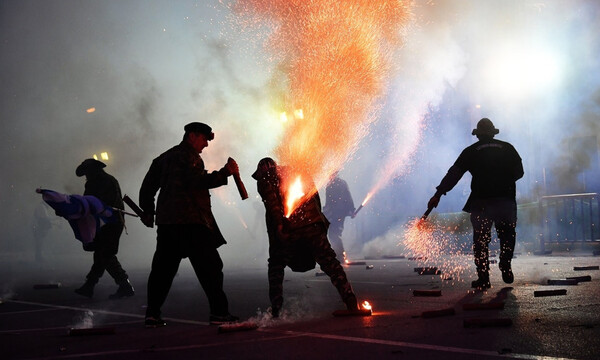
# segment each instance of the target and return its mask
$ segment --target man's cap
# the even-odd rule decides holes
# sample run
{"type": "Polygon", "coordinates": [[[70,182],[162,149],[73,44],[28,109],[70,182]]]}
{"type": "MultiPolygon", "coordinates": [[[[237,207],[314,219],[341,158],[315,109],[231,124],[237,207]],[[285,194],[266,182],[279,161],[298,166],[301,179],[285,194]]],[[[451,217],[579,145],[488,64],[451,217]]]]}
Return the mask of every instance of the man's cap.
{"type": "Polygon", "coordinates": [[[482,118],[477,124],[477,128],[472,130],[472,135],[484,135],[493,136],[499,133],[499,130],[494,127],[494,125],[490,119],[486,118],[482,118]]]}
{"type": "Polygon", "coordinates": [[[107,165],[100,161],[96,160],[92,158],[88,158],[90,159],[85,159],[76,169],[76,175],[79,177],[85,175],[91,171],[103,169],[107,165]]]}
{"type": "Polygon", "coordinates": [[[213,140],[214,138],[214,132],[213,134],[212,129],[209,125],[199,122],[193,122],[186,125],[185,125],[184,129],[186,133],[199,133],[204,134],[207,138],[209,140],[213,140]]]}

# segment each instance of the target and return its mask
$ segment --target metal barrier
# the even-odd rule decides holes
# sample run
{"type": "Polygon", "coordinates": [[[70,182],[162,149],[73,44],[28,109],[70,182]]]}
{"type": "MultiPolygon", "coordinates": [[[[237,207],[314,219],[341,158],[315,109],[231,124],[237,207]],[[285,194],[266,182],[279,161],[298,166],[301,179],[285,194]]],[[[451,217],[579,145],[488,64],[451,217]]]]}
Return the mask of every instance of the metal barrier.
{"type": "Polygon", "coordinates": [[[545,251],[545,243],[556,243],[596,241],[600,234],[596,228],[600,223],[600,200],[597,193],[583,193],[581,194],[573,194],[546,196],[541,197],[538,202],[538,209],[541,221],[540,251],[545,251]]]}

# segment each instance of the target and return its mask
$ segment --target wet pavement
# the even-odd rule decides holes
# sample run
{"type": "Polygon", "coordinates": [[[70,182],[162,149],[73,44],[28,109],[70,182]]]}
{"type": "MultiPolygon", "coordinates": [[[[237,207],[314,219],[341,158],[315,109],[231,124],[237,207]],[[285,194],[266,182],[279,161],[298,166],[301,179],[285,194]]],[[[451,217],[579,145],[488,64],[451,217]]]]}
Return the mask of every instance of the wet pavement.
{"type": "Polygon", "coordinates": [[[110,301],[107,296],[117,289],[106,274],[97,286],[93,299],[82,298],[72,291],[80,285],[88,263],[57,262],[52,265],[38,266],[4,259],[0,274],[3,284],[0,308],[0,345],[3,359],[69,359],[73,358],[102,359],[343,359],[490,359],[502,357],[525,359],[552,358],[598,359],[600,355],[600,282],[600,256],[557,254],[546,256],[519,254],[513,261],[515,283],[508,285],[503,283],[495,263],[491,272],[492,288],[482,292],[470,290],[474,269],[469,255],[452,257],[452,266],[460,271],[444,270],[445,258],[436,263],[405,259],[359,259],[367,264],[344,266],[360,300],[369,300],[374,309],[371,317],[334,317],[331,313],[344,307],[328,278],[319,274],[318,269],[304,273],[286,272],[284,312],[279,320],[272,320],[267,313],[268,301],[266,266],[262,263],[235,268],[225,260],[225,289],[229,298],[231,312],[256,325],[256,329],[223,332],[216,326],[208,324],[209,313],[206,299],[187,260],[183,261],[163,310],[167,327],[145,330],[143,320],[148,269],[143,267],[128,270],[136,291],[135,297],[110,301]],[[438,265],[442,270],[440,274],[422,276],[413,268],[438,265]],[[548,280],[561,280],[569,277],[585,277],[575,285],[547,285],[548,280]],[[567,290],[565,295],[536,296],[538,291],[567,290]],[[96,333],[70,334],[70,329],[95,328],[96,333]],[[586,270],[575,270],[576,267],[592,267],[586,270]]]}

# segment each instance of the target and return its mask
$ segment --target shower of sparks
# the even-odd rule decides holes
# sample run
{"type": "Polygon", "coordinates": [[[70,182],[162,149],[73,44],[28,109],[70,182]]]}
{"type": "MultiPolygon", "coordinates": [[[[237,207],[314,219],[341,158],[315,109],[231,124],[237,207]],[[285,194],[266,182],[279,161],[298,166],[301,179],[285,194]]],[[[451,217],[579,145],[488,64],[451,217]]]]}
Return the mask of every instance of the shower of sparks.
{"type": "Polygon", "coordinates": [[[391,76],[391,54],[401,46],[403,32],[410,16],[411,1],[391,0],[351,0],[341,1],[319,0],[238,0],[232,8],[244,25],[250,27],[266,23],[272,30],[267,46],[285,74],[287,91],[282,102],[286,108],[280,110],[291,114],[296,109],[302,109],[302,117],[294,119],[286,116],[286,127],[282,140],[276,150],[276,154],[281,164],[289,166],[295,174],[306,174],[314,180],[316,187],[313,191],[324,186],[332,173],[340,168],[356,149],[360,141],[367,133],[369,125],[377,118],[381,100],[391,76]]]}
{"type": "Polygon", "coordinates": [[[454,281],[459,281],[463,272],[467,271],[470,267],[472,262],[464,255],[465,249],[456,241],[458,236],[454,233],[462,226],[452,221],[447,221],[423,220],[419,218],[410,221],[405,225],[403,237],[398,245],[403,245],[410,257],[418,259],[421,264],[427,266],[434,266],[441,270],[443,275],[442,279],[451,279],[454,281]]]}

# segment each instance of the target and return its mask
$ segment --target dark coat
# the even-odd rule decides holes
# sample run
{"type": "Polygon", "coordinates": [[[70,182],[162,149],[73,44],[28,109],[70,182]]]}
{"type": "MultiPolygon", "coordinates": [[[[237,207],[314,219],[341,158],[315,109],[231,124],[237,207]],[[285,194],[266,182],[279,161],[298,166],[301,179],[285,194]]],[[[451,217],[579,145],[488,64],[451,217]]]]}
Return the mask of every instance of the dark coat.
{"type": "MultiPolygon", "coordinates": [[[[320,202],[316,193],[319,208],[319,212],[309,211],[316,208],[310,205],[301,205],[289,218],[285,218],[284,199],[281,176],[282,168],[278,167],[279,172],[273,168],[267,171],[259,170],[252,175],[257,181],[257,189],[265,206],[265,217],[269,239],[269,262],[274,263],[282,260],[293,272],[304,272],[315,268],[316,264],[309,239],[297,238],[298,229],[318,223],[313,217],[314,216],[326,227],[326,220],[320,212],[320,202]],[[297,241],[288,241],[294,237],[297,241]],[[277,231],[280,226],[282,231],[277,231]]],[[[309,200],[312,204],[316,204],[313,198],[309,200]]]]}
{"type": "MultiPolygon", "coordinates": [[[[108,206],[123,210],[124,208],[120,186],[116,178],[106,172],[102,169],[86,172],[86,179],[84,195],[91,195],[96,197],[108,206]]],[[[115,219],[122,223],[124,222],[123,217],[120,213],[115,213],[115,219]]]]}
{"type": "Polygon", "coordinates": [[[509,143],[491,138],[483,137],[479,141],[464,149],[437,188],[436,196],[440,196],[451,190],[458,182],[465,172],[469,171],[472,175],[471,188],[471,194],[463,210],[470,213],[470,205],[473,200],[500,198],[515,200],[516,196],[516,181],[521,178],[524,174],[521,158],[515,148],[509,143]]]}
{"type": "Polygon", "coordinates": [[[154,159],[143,181],[139,194],[140,208],[148,214],[156,214],[156,225],[177,224],[175,225],[191,224],[202,225],[209,229],[212,234],[216,247],[226,243],[218,227],[212,211],[209,189],[215,188],[227,184],[227,178],[230,174],[225,168],[208,173],[200,156],[189,143],[183,141],[178,145],[173,147],[154,159]],[[160,188],[159,193],[155,209],[155,196],[160,188]]]}
{"type": "Polygon", "coordinates": [[[336,176],[332,181],[330,181],[326,187],[326,201],[323,212],[329,221],[343,221],[347,216],[351,216],[355,210],[353,200],[346,181],[336,176]]]}

